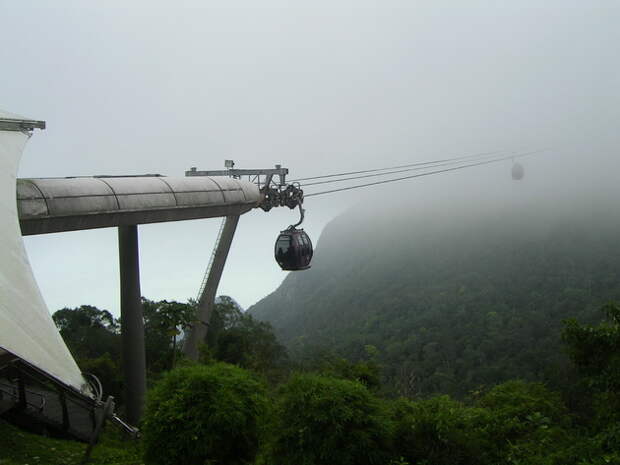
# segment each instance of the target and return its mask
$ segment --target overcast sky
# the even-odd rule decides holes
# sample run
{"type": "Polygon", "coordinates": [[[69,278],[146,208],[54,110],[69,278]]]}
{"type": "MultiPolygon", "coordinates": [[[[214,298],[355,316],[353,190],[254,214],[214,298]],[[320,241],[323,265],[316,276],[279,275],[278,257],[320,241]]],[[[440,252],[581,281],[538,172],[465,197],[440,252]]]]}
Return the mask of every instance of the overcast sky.
{"type": "MultiPolygon", "coordinates": [[[[47,121],[49,128],[32,136],[22,161],[19,177],[158,173],[180,177],[191,165],[203,169],[222,169],[224,159],[234,158],[238,168],[266,168],[278,163],[289,168],[293,177],[386,166],[501,149],[553,148],[545,160],[529,164],[559,164],[591,183],[620,177],[617,164],[620,112],[620,3],[614,1],[396,2],[383,1],[241,2],[109,2],[0,0],[0,109],[47,121]]],[[[89,303],[119,313],[117,230],[105,229],[28,237],[25,241],[32,265],[50,310],[89,303]]],[[[184,300],[195,296],[212,249],[219,219],[140,226],[142,292],[147,298],[184,300]]],[[[273,243],[279,230],[296,221],[297,213],[282,209],[265,213],[259,210],[243,215],[218,293],[231,295],[246,308],[275,289],[285,276],[272,259],[273,243]]],[[[431,181],[412,181],[408,191],[387,186],[308,199],[306,229],[316,242],[325,224],[346,208],[371,197],[389,200],[396,195],[428,195],[454,187],[455,174],[431,181]]],[[[506,173],[510,166],[482,168],[468,177],[480,189],[506,173]]]]}

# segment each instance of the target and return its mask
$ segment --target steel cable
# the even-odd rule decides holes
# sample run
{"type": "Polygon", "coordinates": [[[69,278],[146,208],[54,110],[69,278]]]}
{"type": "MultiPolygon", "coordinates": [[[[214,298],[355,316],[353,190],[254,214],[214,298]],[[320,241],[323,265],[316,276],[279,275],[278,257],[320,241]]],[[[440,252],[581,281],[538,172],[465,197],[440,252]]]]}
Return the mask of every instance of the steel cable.
{"type": "Polygon", "coordinates": [[[479,162],[448,168],[407,176],[373,182],[359,185],[351,186],[319,192],[305,194],[304,198],[332,193],[377,185],[409,179],[458,170],[466,168],[484,165],[516,158],[520,158],[542,152],[543,150],[534,151],[518,154],[514,154],[507,156],[490,160],[479,161],[479,162]]]}
{"type": "Polygon", "coordinates": [[[350,175],[361,174],[380,171],[384,171],[403,168],[407,168],[417,166],[432,165],[440,163],[471,159],[483,156],[487,156],[496,155],[506,151],[500,149],[499,151],[487,152],[439,160],[420,162],[389,167],[372,169],[323,175],[296,179],[289,181],[291,183],[309,180],[343,176],[350,175]]]}
{"type": "MultiPolygon", "coordinates": [[[[303,183],[302,186],[304,188],[309,186],[327,184],[337,182],[381,176],[385,176],[400,173],[420,170],[445,166],[449,166],[465,162],[462,160],[460,161],[449,161],[444,163],[434,162],[435,164],[428,166],[415,166],[417,167],[393,171],[386,171],[388,172],[370,174],[359,176],[348,177],[323,181],[308,183],[303,183]]],[[[490,155],[486,155],[482,156],[472,156],[467,161],[479,160],[491,157],[490,155]]]]}

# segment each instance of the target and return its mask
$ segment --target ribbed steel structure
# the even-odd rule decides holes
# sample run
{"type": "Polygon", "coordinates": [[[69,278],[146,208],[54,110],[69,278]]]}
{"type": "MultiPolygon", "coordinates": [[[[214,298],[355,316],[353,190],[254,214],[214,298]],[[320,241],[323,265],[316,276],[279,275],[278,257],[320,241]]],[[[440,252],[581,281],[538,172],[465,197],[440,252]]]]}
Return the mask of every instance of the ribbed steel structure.
{"type": "Polygon", "coordinates": [[[257,186],[251,182],[225,177],[175,177],[153,176],[130,176],[126,177],[90,177],[17,179],[17,204],[22,234],[29,235],[97,228],[237,215],[244,213],[258,206],[262,197],[257,186]]]}

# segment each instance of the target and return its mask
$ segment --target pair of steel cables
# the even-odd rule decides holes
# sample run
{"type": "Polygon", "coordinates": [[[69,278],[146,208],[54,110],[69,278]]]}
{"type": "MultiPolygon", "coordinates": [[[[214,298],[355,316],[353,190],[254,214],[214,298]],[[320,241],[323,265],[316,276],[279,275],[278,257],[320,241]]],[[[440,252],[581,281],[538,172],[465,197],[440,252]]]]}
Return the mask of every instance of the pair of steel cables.
{"type": "Polygon", "coordinates": [[[419,162],[402,165],[380,168],[329,174],[295,179],[290,182],[301,184],[304,190],[308,187],[375,177],[389,176],[408,172],[419,171],[423,172],[403,176],[391,177],[386,179],[316,192],[306,192],[303,197],[309,197],[378,185],[448,172],[515,159],[540,153],[547,149],[522,152],[510,153],[502,151],[487,152],[430,161],[419,162]]]}

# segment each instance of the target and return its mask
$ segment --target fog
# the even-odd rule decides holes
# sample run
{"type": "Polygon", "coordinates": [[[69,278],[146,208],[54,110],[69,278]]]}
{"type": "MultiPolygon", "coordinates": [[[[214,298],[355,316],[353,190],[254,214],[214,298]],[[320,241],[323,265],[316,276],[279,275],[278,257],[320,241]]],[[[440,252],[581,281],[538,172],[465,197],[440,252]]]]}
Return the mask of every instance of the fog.
{"type": "MultiPolygon", "coordinates": [[[[501,2],[305,2],[192,2],[57,2],[50,3],[0,0],[2,88],[1,109],[48,121],[48,128],[32,136],[21,164],[19,177],[159,173],[178,177],[192,165],[202,169],[222,169],[224,159],[234,159],[238,168],[267,168],[279,163],[290,169],[292,178],[403,164],[495,150],[518,151],[546,148],[546,152],[524,159],[526,178],[520,184],[510,181],[510,161],[386,185],[307,198],[305,229],[316,240],[328,221],[355,205],[367,205],[367,215],[358,217],[358,226],[414,213],[406,208],[408,199],[440,206],[454,198],[471,199],[471,208],[492,208],[517,195],[534,204],[546,198],[567,206],[577,198],[607,199],[617,194],[620,105],[620,62],[618,55],[620,8],[616,2],[527,1],[501,2]]],[[[116,229],[106,229],[29,237],[25,239],[32,266],[50,310],[89,303],[119,313],[116,229]]],[[[186,300],[195,297],[219,227],[218,219],[140,226],[142,294],[149,298],[186,300]]],[[[272,246],[278,231],[297,220],[297,213],[282,208],[267,213],[257,210],[242,216],[219,290],[247,307],[274,290],[286,275],[273,261],[272,246]]]]}

